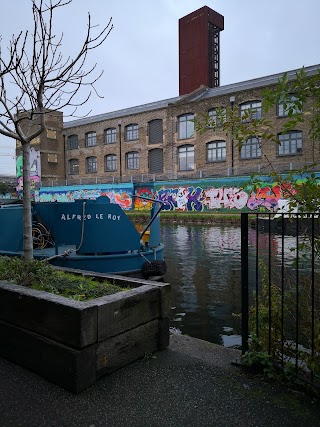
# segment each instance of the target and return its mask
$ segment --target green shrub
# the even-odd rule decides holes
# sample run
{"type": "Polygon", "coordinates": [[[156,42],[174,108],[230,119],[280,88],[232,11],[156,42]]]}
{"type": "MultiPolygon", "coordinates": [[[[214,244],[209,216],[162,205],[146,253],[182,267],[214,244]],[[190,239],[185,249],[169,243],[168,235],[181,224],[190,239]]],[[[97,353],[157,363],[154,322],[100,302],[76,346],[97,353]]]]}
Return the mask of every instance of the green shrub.
{"type": "Polygon", "coordinates": [[[40,261],[36,260],[26,261],[20,258],[12,257],[0,257],[0,280],[5,280],[15,284],[25,286],[33,289],[40,290],[80,301],[86,301],[95,298],[116,293],[121,291],[128,290],[112,284],[106,281],[100,282],[88,277],[79,276],[57,270],[45,261],[40,261]]]}

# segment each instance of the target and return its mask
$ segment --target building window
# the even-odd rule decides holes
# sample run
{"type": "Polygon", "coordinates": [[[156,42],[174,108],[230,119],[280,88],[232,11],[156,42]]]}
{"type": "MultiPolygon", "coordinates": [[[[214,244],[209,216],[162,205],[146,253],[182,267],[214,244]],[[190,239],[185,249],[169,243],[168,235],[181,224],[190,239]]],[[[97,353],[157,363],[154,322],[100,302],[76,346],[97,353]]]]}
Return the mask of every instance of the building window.
{"type": "Polygon", "coordinates": [[[69,162],[69,174],[72,175],[78,175],[79,173],[79,163],[78,159],[70,159],[69,162]]]}
{"type": "Polygon", "coordinates": [[[187,114],[182,116],[178,117],[178,139],[185,139],[192,138],[194,135],[194,114],[187,114]]]}
{"type": "Polygon", "coordinates": [[[292,155],[301,154],[302,152],[302,132],[300,131],[292,131],[285,134],[279,134],[278,137],[280,143],[278,146],[278,155],[292,155]]]}
{"type": "Polygon", "coordinates": [[[295,114],[301,114],[302,110],[302,105],[298,97],[292,94],[287,95],[283,100],[279,101],[277,108],[277,113],[279,117],[282,117],[291,116],[295,114]]]}
{"type": "Polygon", "coordinates": [[[85,146],[88,147],[96,146],[96,132],[87,132],[85,136],[85,146]]]}
{"type": "Polygon", "coordinates": [[[105,171],[116,171],[117,167],[117,156],[113,154],[109,155],[106,155],[105,158],[105,171]]]}
{"type": "Polygon", "coordinates": [[[131,141],[140,139],[139,138],[139,129],[137,124],[131,124],[127,126],[126,127],[126,134],[125,132],[126,137],[126,141],[131,141]]]}
{"type": "Polygon", "coordinates": [[[111,144],[116,143],[116,128],[109,128],[104,131],[104,143],[107,144],[111,144]]]}
{"type": "Polygon", "coordinates": [[[226,141],[215,141],[213,142],[209,142],[207,145],[207,158],[208,162],[212,162],[225,161],[226,159],[226,141]]]}
{"type": "Polygon", "coordinates": [[[222,126],[226,119],[226,109],[221,107],[222,108],[214,108],[208,111],[209,118],[212,125],[213,128],[215,124],[216,127],[222,126]]]}
{"type": "Polygon", "coordinates": [[[240,154],[241,159],[246,159],[257,158],[261,157],[261,138],[251,137],[245,142],[243,141],[240,154]]]}
{"type": "Polygon", "coordinates": [[[68,138],[68,148],[69,150],[78,149],[78,136],[76,135],[70,135],[68,138]]]}
{"type": "Polygon", "coordinates": [[[140,158],[139,153],[135,152],[130,152],[126,154],[126,168],[129,170],[135,170],[139,169],[139,162],[140,158]]]}
{"type": "Polygon", "coordinates": [[[97,171],[97,158],[93,156],[91,157],[86,158],[86,173],[96,173],[97,171]]]}
{"type": "Polygon", "coordinates": [[[150,121],[148,124],[148,140],[149,144],[161,144],[163,141],[163,123],[162,119],[157,119],[150,121]]]}
{"type": "Polygon", "coordinates": [[[194,146],[192,145],[187,145],[179,147],[178,152],[178,162],[179,170],[182,171],[194,170],[194,146]]]}
{"type": "Polygon", "coordinates": [[[241,105],[240,106],[240,116],[242,121],[244,122],[248,122],[255,119],[257,120],[262,118],[262,105],[261,101],[251,101],[253,102],[248,102],[241,105]]]}

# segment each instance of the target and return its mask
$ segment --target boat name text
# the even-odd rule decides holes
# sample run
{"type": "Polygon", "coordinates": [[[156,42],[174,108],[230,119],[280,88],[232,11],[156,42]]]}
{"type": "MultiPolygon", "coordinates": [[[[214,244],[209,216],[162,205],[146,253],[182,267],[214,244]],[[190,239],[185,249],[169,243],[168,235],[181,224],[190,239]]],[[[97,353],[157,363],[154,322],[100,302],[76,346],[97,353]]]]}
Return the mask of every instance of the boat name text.
{"type": "MultiPolygon", "coordinates": [[[[101,220],[108,219],[106,220],[116,221],[120,221],[120,216],[116,215],[108,214],[105,218],[103,213],[97,213],[92,215],[90,214],[84,215],[83,219],[86,220],[96,219],[101,220]]],[[[77,220],[81,221],[82,219],[82,215],[72,214],[62,214],[60,219],[66,221],[73,220],[77,220]]]]}

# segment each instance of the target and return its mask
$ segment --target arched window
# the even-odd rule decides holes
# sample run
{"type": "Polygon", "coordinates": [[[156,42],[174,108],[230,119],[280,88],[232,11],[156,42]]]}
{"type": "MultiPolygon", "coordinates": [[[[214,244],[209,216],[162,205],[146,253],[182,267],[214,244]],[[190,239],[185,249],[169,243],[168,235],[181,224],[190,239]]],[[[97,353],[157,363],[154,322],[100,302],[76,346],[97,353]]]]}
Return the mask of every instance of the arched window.
{"type": "Polygon", "coordinates": [[[140,139],[139,138],[139,131],[138,124],[129,124],[131,125],[127,125],[126,128],[125,135],[126,141],[131,141],[140,139]]]}
{"type": "Polygon", "coordinates": [[[96,146],[96,132],[87,132],[85,136],[85,146],[88,147],[96,146]]]}
{"type": "Polygon", "coordinates": [[[178,166],[180,171],[183,171],[194,170],[194,146],[192,145],[185,145],[178,148],[178,166]]]}
{"type": "Polygon", "coordinates": [[[91,156],[86,158],[86,173],[96,173],[97,171],[97,157],[91,156]]]}
{"type": "Polygon", "coordinates": [[[106,155],[104,159],[105,159],[105,171],[108,172],[112,171],[116,171],[117,167],[117,156],[113,154],[108,154],[110,155],[106,155]]]}
{"type": "Polygon", "coordinates": [[[302,112],[302,104],[300,100],[297,96],[293,94],[289,94],[289,95],[282,97],[282,99],[278,102],[277,109],[277,115],[280,117],[286,117],[289,115],[301,114],[302,112]]]}
{"type": "Polygon", "coordinates": [[[287,132],[286,134],[279,134],[278,137],[280,144],[277,145],[278,155],[282,156],[289,155],[294,155],[301,154],[302,152],[302,133],[303,132],[294,130],[294,131],[287,132]]]}
{"type": "Polygon", "coordinates": [[[214,141],[207,143],[207,161],[210,162],[214,162],[225,161],[226,159],[226,141],[214,141]]]}
{"type": "Polygon", "coordinates": [[[178,117],[178,139],[185,139],[192,138],[194,135],[194,114],[192,113],[187,113],[189,114],[182,115],[178,117]]]}
{"type": "Polygon", "coordinates": [[[220,107],[216,108],[213,108],[208,111],[209,119],[210,117],[210,122],[216,126],[217,127],[222,126],[223,124],[226,120],[226,108],[220,107]]]}
{"type": "Polygon", "coordinates": [[[116,143],[116,128],[109,128],[104,131],[104,143],[107,144],[111,144],[116,143]]]}
{"type": "Polygon", "coordinates": [[[138,152],[128,152],[126,155],[126,169],[131,170],[135,170],[139,169],[140,165],[140,157],[138,152]]]}
{"type": "Polygon", "coordinates": [[[262,105],[261,101],[257,100],[258,101],[252,101],[244,103],[240,105],[240,116],[242,121],[244,122],[248,122],[254,119],[261,119],[262,115],[262,105]]]}
{"type": "Polygon", "coordinates": [[[70,150],[77,149],[78,147],[78,136],[75,134],[73,135],[68,136],[68,149],[70,150]]]}
{"type": "Polygon", "coordinates": [[[70,159],[69,162],[69,175],[78,175],[79,173],[79,163],[78,159],[70,159]]]}
{"type": "Polygon", "coordinates": [[[261,138],[252,137],[242,143],[240,155],[241,159],[244,159],[257,158],[261,157],[261,138]]]}

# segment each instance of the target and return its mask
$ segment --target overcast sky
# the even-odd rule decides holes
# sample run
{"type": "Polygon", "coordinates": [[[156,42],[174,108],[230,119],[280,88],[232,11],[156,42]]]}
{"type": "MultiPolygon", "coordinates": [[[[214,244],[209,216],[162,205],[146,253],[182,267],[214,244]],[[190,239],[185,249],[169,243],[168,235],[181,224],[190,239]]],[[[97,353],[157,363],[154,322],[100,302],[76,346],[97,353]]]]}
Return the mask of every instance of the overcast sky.
{"type": "MultiPolygon", "coordinates": [[[[82,41],[86,26],[87,12],[91,13],[93,23],[104,26],[112,16],[114,28],[103,46],[96,50],[90,59],[92,63],[97,62],[99,70],[105,71],[97,86],[98,91],[103,98],[93,97],[79,113],[84,114],[91,110],[90,116],[168,98],[178,96],[178,19],[206,5],[223,15],[225,19],[225,28],[221,35],[221,85],[237,82],[320,63],[319,49],[320,43],[319,21],[320,13],[320,0],[314,0],[241,0],[73,0],[71,5],[61,8],[57,17],[56,34],[64,33],[63,55],[67,56],[74,53],[82,41]]],[[[27,28],[32,19],[31,8],[31,0],[12,0],[1,3],[0,31],[3,49],[11,34],[27,28]]]]}

